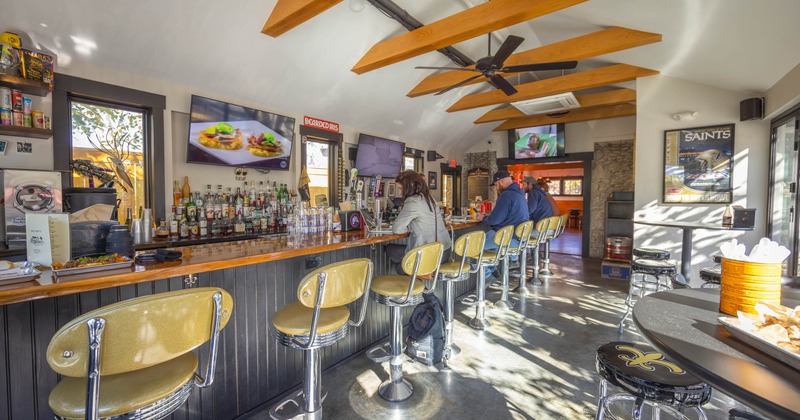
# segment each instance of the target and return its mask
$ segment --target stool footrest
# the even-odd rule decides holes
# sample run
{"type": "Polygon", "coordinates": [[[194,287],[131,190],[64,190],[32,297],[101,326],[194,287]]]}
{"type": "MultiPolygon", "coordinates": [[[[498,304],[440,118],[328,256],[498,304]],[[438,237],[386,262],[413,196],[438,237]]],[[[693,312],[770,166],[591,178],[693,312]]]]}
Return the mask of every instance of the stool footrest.
{"type": "MultiPolygon", "coordinates": [[[[302,388],[297,391],[287,396],[269,410],[270,418],[274,420],[311,419],[321,419],[322,408],[317,411],[313,413],[306,413],[303,409],[305,398],[302,388]]],[[[328,393],[323,388],[320,403],[320,407],[326,398],[328,393]]]]}
{"type": "MultiPolygon", "coordinates": [[[[374,347],[366,351],[366,356],[376,363],[382,363],[391,360],[392,356],[391,347],[391,343],[387,341],[374,347]]],[[[405,343],[403,345],[402,352],[404,353],[406,349],[405,343]]]]}

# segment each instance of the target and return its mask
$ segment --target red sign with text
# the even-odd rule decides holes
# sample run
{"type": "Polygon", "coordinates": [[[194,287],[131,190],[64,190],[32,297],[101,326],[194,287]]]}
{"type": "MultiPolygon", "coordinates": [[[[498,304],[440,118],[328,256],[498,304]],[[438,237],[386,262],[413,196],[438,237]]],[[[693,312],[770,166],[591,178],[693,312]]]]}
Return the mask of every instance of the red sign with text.
{"type": "Polygon", "coordinates": [[[307,126],[317,128],[328,131],[335,132],[339,132],[339,124],[337,123],[314,118],[308,116],[304,116],[304,125],[307,126]]]}

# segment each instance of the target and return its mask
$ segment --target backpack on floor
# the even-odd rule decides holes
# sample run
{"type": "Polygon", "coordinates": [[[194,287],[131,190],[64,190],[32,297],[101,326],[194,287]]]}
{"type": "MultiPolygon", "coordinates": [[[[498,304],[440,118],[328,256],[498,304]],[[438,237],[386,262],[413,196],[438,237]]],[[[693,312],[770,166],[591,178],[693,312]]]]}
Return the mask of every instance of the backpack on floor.
{"type": "Polygon", "coordinates": [[[415,307],[411,315],[406,340],[406,354],[413,359],[430,366],[441,362],[444,348],[444,318],[441,301],[432,293],[423,293],[424,301],[415,307]]]}

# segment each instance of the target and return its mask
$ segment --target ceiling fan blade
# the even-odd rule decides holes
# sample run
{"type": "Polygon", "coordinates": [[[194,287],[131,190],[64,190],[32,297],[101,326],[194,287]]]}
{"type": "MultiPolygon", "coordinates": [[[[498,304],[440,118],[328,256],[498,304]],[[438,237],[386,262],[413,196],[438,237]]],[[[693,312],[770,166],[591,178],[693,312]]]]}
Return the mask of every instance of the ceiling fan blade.
{"type": "Polygon", "coordinates": [[[555,70],[562,70],[573,69],[577,67],[577,61],[567,61],[565,62],[560,62],[540,63],[534,64],[514,65],[505,67],[496,71],[501,72],[512,73],[532,71],[555,70]]]}
{"type": "Polygon", "coordinates": [[[503,91],[508,96],[512,95],[518,92],[506,79],[499,75],[495,74],[490,80],[492,85],[503,91]]]}
{"type": "Polygon", "coordinates": [[[451,90],[467,84],[472,81],[484,75],[480,74],[469,78],[463,81],[449,87],[434,94],[434,96],[436,95],[440,95],[447,92],[451,90]]]}
{"type": "Polygon", "coordinates": [[[420,69],[441,70],[452,70],[469,71],[473,72],[476,71],[480,71],[474,68],[456,67],[440,67],[422,66],[418,66],[414,68],[416,69],[420,69]]]}
{"type": "Polygon", "coordinates": [[[504,62],[524,40],[524,38],[512,35],[510,35],[503,43],[500,47],[495,55],[494,55],[490,64],[495,66],[498,68],[502,66],[504,62]]]}

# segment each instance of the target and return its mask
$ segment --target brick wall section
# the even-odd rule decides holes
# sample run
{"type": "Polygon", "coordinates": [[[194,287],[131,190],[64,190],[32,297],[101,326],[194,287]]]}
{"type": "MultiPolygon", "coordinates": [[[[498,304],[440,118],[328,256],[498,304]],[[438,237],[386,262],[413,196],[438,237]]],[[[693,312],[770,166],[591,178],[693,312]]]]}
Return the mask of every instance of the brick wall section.
{"type": "MultiPolygon", "coordinates": [[[[486,168],[490,170],[490,177],[497,171],[497,153],[494,151],[485,151],[487,152],[466,153],[462,167],[462,180],[463,184],[462,189],[462,201],[463,205],[468,205],[469,202],[467,196],[467,174],[470,169],[477,168],[486,168]]],[[[489,187],[489,200],[494,201],[496,198],[496,193],[494,187],[489,187]]],[[[484,201],[488,198],[484,197],[484,201]]]]}
{"type": "Polygon", "coordinates": [[[606,203],[610,197],[612,192],[619,191],[634,191],[634,143],[633,140],[602,142],[594,143],[594,158],[592,164],[591,207],[590,256],[594,258],[603,258],[605,242],[605,231],[606,203]]]}

